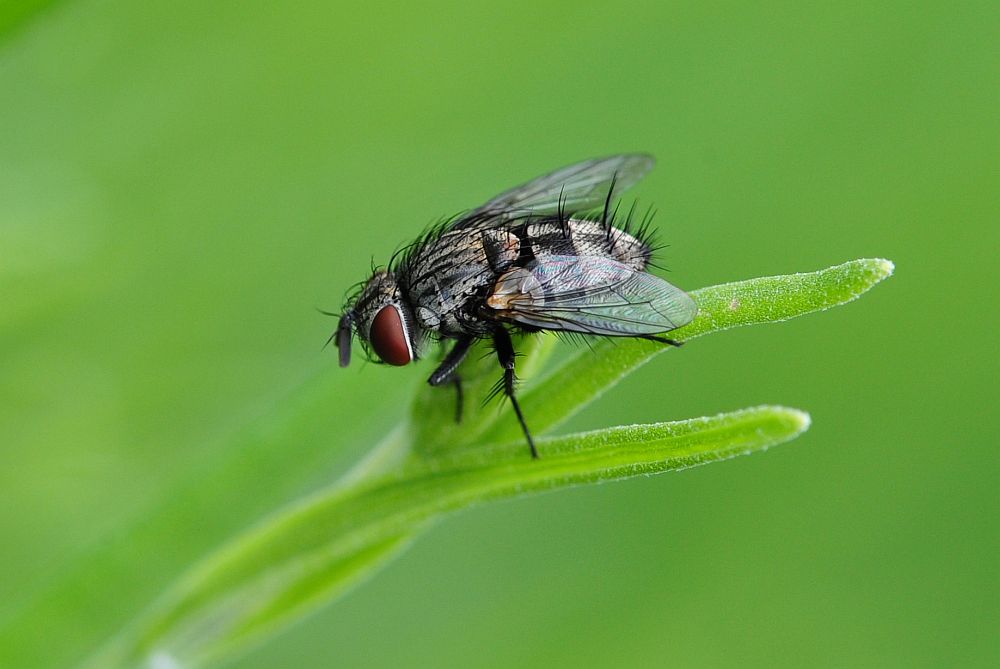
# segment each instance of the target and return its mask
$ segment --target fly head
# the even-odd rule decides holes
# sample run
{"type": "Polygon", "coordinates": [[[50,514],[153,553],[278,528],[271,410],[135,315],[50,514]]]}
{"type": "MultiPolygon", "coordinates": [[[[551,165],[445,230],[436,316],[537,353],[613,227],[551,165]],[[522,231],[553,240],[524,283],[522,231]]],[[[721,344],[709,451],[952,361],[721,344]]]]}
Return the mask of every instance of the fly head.
{"type": "Polygon", "coordinates": [[[350,361],[351,334],[353,329],[370,360],[403,367],[417,358],[423,334],[401,289],[394,273],[381,269],[376,271],[363,287],[358,295],[349,301],[340,320],[336,337],[341,366],[347,366],[350,361]],[[370,355],[373,350],[376,357],[370,355]]]}

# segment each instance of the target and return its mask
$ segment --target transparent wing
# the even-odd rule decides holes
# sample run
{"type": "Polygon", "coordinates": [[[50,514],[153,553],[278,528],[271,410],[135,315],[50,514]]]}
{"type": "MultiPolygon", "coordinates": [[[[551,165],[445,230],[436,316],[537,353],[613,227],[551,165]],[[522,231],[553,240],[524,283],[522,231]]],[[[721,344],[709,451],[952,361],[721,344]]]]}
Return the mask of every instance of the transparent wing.
{"type": "Polygon", "coordinates": [[[487,303],[505,319],[541,328],[611,336],[651,335],[669,331],[689,323],[697,313],[697,307],[692,298],[680,289],[653,275],[633,269],[609,258],[593,256],[550,256],[525,268],[515,268],[501,277],[487,303]]]}
{"type": "Polygon", "coordinates": [[[458,220],[453,227],[457,229],[492,227],[502,225],[507,220],[534,215],[553,214],[561,210],[572,213],[600,208],[609,198],[613,200],[644,177],[654,167],[655,159],[648,154],[623,154],[589,160],[565,167],[502,193],[458,220]]]}

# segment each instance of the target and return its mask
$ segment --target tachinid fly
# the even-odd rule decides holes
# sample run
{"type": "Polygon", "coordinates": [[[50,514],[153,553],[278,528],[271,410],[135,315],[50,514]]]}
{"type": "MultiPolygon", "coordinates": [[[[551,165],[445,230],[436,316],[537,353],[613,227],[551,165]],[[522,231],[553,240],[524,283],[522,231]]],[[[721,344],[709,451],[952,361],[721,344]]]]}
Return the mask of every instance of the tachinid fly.
{"type": "Polygon", "coordinates": [[[432,227],[375,273],[345,305],[334,335],[342,368],[350,363],[352,333],[357,336],[371,360],[401,366],[421,358],[432,340],[453,341],[452,347],[429,378],[430,385],[455,384],[461,413],[461,381],[456,371],[475,340],[491,338],[503,371],[502,387],[511,402],[534,458],[539,456],[515,393],[515,353],[510,333],[548,330],[600,336],[645,338],[676,346],[680,343],[660,335],[689,323],[697,313],[696,304],[686,293],[647,271],[653,250],[644,224],[632,232],[632,212],[619,217],[614,201],[619,194],[639,181],[654,165],[653,157],[642,154],[626,154],[584,161],[548,174],[501,194],[476,209],[432,227]]]}

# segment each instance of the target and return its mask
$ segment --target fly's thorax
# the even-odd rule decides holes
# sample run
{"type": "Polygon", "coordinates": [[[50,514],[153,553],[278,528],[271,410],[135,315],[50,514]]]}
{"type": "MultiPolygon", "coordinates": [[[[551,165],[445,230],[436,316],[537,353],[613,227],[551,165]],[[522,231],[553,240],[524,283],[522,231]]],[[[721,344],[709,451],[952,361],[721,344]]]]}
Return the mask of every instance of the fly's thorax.
{"type": "Polygon", "coordinates": [[[425,333],[415,316],[413,310],[394,273],[378,269],[364,286],[353,307],[357,335],[366,345],[371,347],[382,361],[394,365],[404,365],[420,357],[425,333]]]}
{"type": "Polygon", "coordinates": [[[520,239],[510,231],[469,229],[447,233],[427,243],[408,262],[404,271],[408,297],[413,305],[415,318],[422,328],[448,336],[480,333],[488,330],[488,324],[482,322],[476,317],[477,308],[483,296],[492,286],[497,276],[513,265],[520,251],[520,239]]]}

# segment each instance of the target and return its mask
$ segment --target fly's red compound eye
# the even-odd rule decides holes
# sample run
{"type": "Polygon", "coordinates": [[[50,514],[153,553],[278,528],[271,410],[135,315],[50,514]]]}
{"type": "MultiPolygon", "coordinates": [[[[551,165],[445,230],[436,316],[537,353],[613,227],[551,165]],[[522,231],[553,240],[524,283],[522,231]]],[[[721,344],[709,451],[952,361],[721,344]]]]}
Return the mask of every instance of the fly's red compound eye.
{"type": "Polygon", "coordinates": [[[387,305],[381,309],[373,320],[370,331],[370,341],[377,355],[386,363],[397,366],[403,366],[412,361],[413,355],[408,336],[398,308],[393,305],[387,305]]]}

